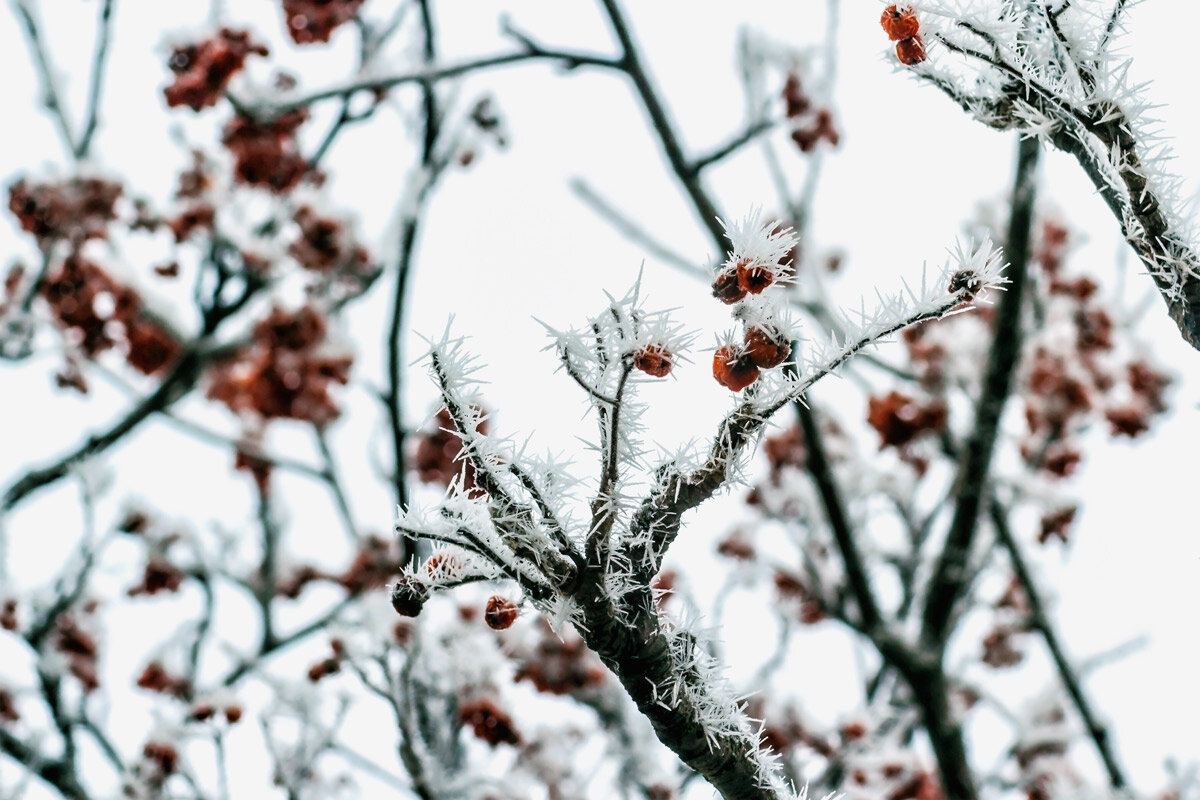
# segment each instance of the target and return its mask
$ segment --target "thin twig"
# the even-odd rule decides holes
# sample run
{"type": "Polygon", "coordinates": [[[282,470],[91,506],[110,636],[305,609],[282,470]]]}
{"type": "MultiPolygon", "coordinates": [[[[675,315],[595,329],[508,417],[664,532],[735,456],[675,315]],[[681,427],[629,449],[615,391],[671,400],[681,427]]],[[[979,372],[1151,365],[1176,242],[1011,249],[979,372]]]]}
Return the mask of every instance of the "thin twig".
{"type": "Polygon", "coordinates": [[[1063,684],[1103,762],[1111,786],[1116,789],[1125,788],[1127,782],[1110,743],[1108,730],[1098,719],[1084,692],[1080,678],[1067,657],[1046,611],[1040,592],[1008,522],[1005,509],[993,495],[989,503],[990,517],[1000,542],[1007,552],[1015,574],[1029,607],[1029,622],[1041,635],[1051,655],[1063,684]]]}
{"type": "Polygon", "coordinates": [[[88,156],[93,138],[98,126],[99,109],[104,81],[104,76],[111,35],[111,22],[115,0],[103,0],[100,8],[95,52],[92,64],[84,126],[82,133],[74,149],[75,160],[82,160],[88,156]]]}
{"type": "Polygon", "coordinates": [[[12,0],[13,8],[21,23],[26,35],[34,62],[46,108],[50,112],[66,151],[74,157],[77,149],[66,112],[61,100],[58,88],[37,21],[27,4],[27,0],[12,0]]]}

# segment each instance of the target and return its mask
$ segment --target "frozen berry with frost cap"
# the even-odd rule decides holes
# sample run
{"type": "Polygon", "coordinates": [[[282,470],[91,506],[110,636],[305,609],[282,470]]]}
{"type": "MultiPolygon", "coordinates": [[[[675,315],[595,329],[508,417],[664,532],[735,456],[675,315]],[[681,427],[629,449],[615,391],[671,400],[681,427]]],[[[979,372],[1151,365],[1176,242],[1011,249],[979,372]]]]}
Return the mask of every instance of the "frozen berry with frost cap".
{"type": "Polygon", "coordinates": [[[881,17],[881,24],[891,41],[900,41],[913,38],[919,34],[919,22],[911,6],[899,7],[894,4],[888,6],[884,11],[881,17]]]}
{"type": "Polygon", "coordinates": [[[393,607],[399,615],[409,617],[415,617],[419,614],[430,595],[428,587],[417,577],[410,573],[404,573],[392,588],[391,597],[393,607]]]}
{"type": "Polygon", "coordinates": [[[713,376],[722,385],[734,392],[740,391],[755,382],[759,376],[759,369],[740,346],[731,344],[720,347],[715,351],[713,359],[713,376]]]}
{"type": "Polygon", "coordinates": [[[786,270],[797,239],[792,229],[770,221],[763,221],[761,209],[755,209],[739,222],[725,225],[726,234],[732,245],[723,269],[713,286],[714,294],[728,304],[741,299],[748,293],[757,294],[775,282],[786,270]],[[736,277],[737,285],[736,290],[730,283],[732,277],[736,277]]]}
{"type": "Polygon", "coordinates": [[[775,280],[775,270],[774,266],[760,264],[749,262],[739,262],[736,271],[739,288],[748,294],[759,294],[772,284],[775,280]]]}
{"type": "Polygon", "coordinates": [[[664,377],[671,372],[674,361],[674,355],[664,345],[655,343],[644,346],[634,353],[633,365],[641,371],[654,377],[664,377]]]}
{"type": "Polygon", "coordinates": [[[959,296],[966,300],[973,300],[983,288],[983,282],[980,276],[974,270],[964,269],[956,272],[952,275],[948,288],[948,292],[959,296]]]}

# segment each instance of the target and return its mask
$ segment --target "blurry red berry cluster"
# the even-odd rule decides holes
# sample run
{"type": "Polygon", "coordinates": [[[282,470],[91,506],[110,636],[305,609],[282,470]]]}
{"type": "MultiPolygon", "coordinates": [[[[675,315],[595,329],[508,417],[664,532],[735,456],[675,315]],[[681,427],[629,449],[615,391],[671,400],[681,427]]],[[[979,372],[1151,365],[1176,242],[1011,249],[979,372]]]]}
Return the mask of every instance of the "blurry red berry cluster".
{"type": "Polygon", "coordinates": [[[300,153],[295,138],[295,132],[308,118],[307,109],[294,109],[265,122],[237,115],[225,127],[223,142],[235,158],[234,177],[238,182],[267,189],[279,195],[295,187],[308,171],[308,163],[300,153]]]}
{"type": "Polygon", "coordinates": [[[180,345],[164,327],[146,317],[141,298],[137,292],[113,279],[97,264],[78,255],[71,255],[46,276],[41,288],[41,295],[48,303],[55,318],[68,332],[71,343],[90,358],[120,342],[124,344],[126,361],[136,369],[148,375],[157,373],[173,361],[180,351],[180,345]]]}
{"type": "Polygon", "coordinates": [[[351,20],[357,13],[364,0],[282,0],[288,34],[296,44],[306,44],[329,41],[334,29],[351,20]]]}
{"type": "Polygon", "coordinates": [[[269,52],[266,47],[253,41],[248,32],[222,28],[216,36],[202,41],[175,46],[168,65],[175,76],[173,83],[163,90],[169,107],[186,106],[195,111],[216,105],[232,76],[243,68],[247,57],[252,54],[266,56],[269,52]]]}
{"type": "Polygon", "coordinates": [[[835,147],[839,144],[840,135],[833,124],[832,112],[827,108],[816,108],[812,100],[805,92],[799,75],[792,71],[787,77],[782,94],[785,105],[785,115],[793,127],[791,138],[803,153],[812,152],[822,140],[835,147]]]}
{"type": "Polygon", "coordinates": [[[124,188],[118,183],[95,178],[76,177],[59,182],[32,183],[22,177],[9,188],[9,208],[17,218],[23,230],[32,234],[43,249],[57,241],[66,241],[76,248],[86,240],[107,238],[107,225],[117,218],[116,204],[124,188]]]}
{"type": "Polygon", "coordinates": [[[324,425],[336,418],[340,411],[328,392],[334,383],[348,383],[352,357],[343,353],[328,351],[322,347],[326,339],[326,323],[323,315],[309,305],[292,312],[277,308],[255,326],[252,344],[213,368],[210,374],[209,397],[223,403],[235,412],[251,411],[264,419],[288,418],[324,425]]]}

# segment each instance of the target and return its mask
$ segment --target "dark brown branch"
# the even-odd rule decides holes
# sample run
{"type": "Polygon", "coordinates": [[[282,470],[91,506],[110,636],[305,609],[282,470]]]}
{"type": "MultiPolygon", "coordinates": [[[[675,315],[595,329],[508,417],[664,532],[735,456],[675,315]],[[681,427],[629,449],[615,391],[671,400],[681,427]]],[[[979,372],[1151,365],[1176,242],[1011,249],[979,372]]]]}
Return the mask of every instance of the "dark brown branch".
{"type": "MultiPolygon", "coordinates": [[[[884,620],[871,585],[866,563],[855,541],[848,514],[824,447],[823,435],[811,409],[803,400],[797,400],[794,404],[803,435],[807,457],[806,468],[817,489],[838,550],[841,557],[864,630],[882,633],[884,620]]],[[[793,349],[798,348],[798,343],[793,343],[793,349]]]]}
{"type": "Polygon", "coordinates": [[[260,538],[262,550],[255,587],[255,598],[259,606],[262,626],[260,652],[267,652],[275,647],[276,639],[272,610],[272,601],[276,593],[278,556],[281,533],[273,515],[268,488],[262,486],[258,493],[257,513],[260,530],[260,538]]]}
{"type": "Polygon", "coordinates": [[[689,676],[671,656],[669,642],[659,623],[649,589],[645,588],[623,599],[632,607],[618,611],[606,595],[602,578],[596,570],[588,570],[590,579],[584,583],[577,597],[585,615],[584,637],[587,644],[616,675],[638,708],[649,720],[659,739],[689,767],[701,775],[727,800],[782,800],[771,786],[773,776],[764,773],[764,761],[755,756],[760,744],[753,736],[714,732],[705,726],[699,710],[686,692],[672,693],[671,687],[690,680],[699,692],[707,689],[697,684],[698,676],[689,676]]]}
{"type": "MultiPolygon", "coordinates": [[[[407,430],[404,423],[402,404],[402,344],[405,302],[419,226],[419,217],[415,213],[404,220],[398,253],[395,284],[393,289],[387,345],[387,385],[385,400],[389,419],[393,450],[393,485],[398,505],[403,509],[408,507],[406,452],[407,430]]],[[[401,563],[407,563],[415,554],[415,542],[405,539],[401,563]]]]}
{"type": "Polygon", "coordinates": [[[76,151],[76,147],[70,124],[59,94],[57,84],[53,76],[53,72],[37,22],[27,6],[27,0],[15,0],[12,4],[25,32],[33,58],[35,70],[38,76],[43,101],[54,122],[65,149],[73,156],[76,151]]]}
{"type": "Polygon", "coordinates": [[[226,96],[242,113],[255,118],[272,118],[287,112],[327,100],[347,97],[360,92],[376,92],[403,85],[414,84],[427,85],[499,66],[540,60],[561,62],[570,66],[593,66],[605,68],[620,68],[620,62],[607,57],[539,48],[535,51],[523,50],[475,59],[445,66],[424,68],[417,71],[388,76],[362,79],[305,94],[300,94],[258,107],[252,105],[231,95],[226,96]]]}
{"type": "Polygon", "coordinates": [[[1019,141],[1012,196],[1012,205],[1004,251],[1007,262],[1009,283],[997,306],[992,345],[975,416],[974,429],[963,451],[955,484],[955,509],[945,543],[935,565],[926,595],[921,637],[925,646],[941,653],[945,645],[957,603],[966,590],[969,573],[968,567],[983,498],[986,493],[992,455],[1002,412],[1011,389],[1012,377],[1021,353],[1021,312],[1028,265],[1040,144],[1036,139],[1024,138],[1019,141]]]}
{"type": "Polygon", "coordinates": [[[718,253],[723,252],[726,244],[724,231],[719,221],[722,216],[701,183],[701,179],[685,154],[679,137],[641,61],[638,49],[617,0],[600,0],[607,15],[609,23],[621,46],[622,56],[620,60],[623,69],[630,78],[654,129],[667,160],[695,208],[701,224],[708,233],[718,253]]]}
{"type": "Polygon", "coordinates": [[[100,455],[137,427],[154,413],[168,408],[195,387],[208,356],[198,341],[188,347],[155,390],[138,403],[106,430],[92,435],[70,452],[50,464],[30,471],[7,488],[0,503],[0,511],[10,510],[35,491],[50,485],[65,477],[74,466],[88,458],[100,455]]]}
{"type": "Polygon", "coordinates": [[[622,405],[628,380],[633,368],[633,363],[631,359],[623,364],[615,395],[615,401],[600,413],[601,428],[602,466],[599,488],[592,504],[592,517],[591,526],[585,545],[585,558],[588,565],[597,568],[602,572],[607,571],[610,552],[610,536],[616,517],[613,501],[619,474],[619,456],[620,428],[622,405]]]}
{"type": "Polygon", "coordinates": [[[1029,607],[1029,622],[1044,640],[1064,686],[1100,756],[1113,788],[1122,789],[1128,784],[1110,743],[1108,730],[1098,719],[1084,693],[1080,677],[1068,659],[1043,603],[1039,589],[1008,522],[1006,509],[992,496],[989,503],[990,517],[999,541],[1008,553],[1015,574],[1029,607]]]}
{"type": "Polygon", "coordinates": [[[88,156],[93,138],[98,126],[99,110],[111,33],[111,21],[115,0],[103,0],[100,8],[95,53],[92,64],[88,95],[87,106],[84,117],[84,128],[74,149],[75,160],[82,160],[88,156]]]}
{"type": "Polygon", "coordinates": [[[25,741],[8,732],[4,727],[0,727],[0,751],[11,758],[26,769],[70,800],[90,800],[90,796],[79,782],[78,776],[72,768],[62,760],[45,757],[25,741]]]}
{"type": "Polygon", "coordinates": [[[728,157],[743,147],[774,128],[777,122],[769,119],[760,119],[732,138],[709,153],[696,158],[691,164],[690,173],[697,175],[710,166],[728,157]]]}

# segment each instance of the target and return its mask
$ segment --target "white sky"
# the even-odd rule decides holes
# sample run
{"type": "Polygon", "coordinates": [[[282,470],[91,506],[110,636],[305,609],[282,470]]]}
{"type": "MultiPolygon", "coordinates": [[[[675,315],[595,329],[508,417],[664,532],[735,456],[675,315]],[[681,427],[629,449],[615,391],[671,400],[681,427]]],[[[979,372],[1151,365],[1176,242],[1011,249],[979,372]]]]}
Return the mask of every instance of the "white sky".
{"type": "MultiPolygon", "coordinates": [[[[603,304],[603,290],[623,294],[642,267],[651,304],[680,307],[680,319],[702,331],[693,365],[665,386],[647,387],[649,428],[667,448],[711,431],[730,398],[708,375],[705,351],[729,318],[701,286],[611,232],[566,189],[569,177],[581,176],[683,254],[701,263],[713,255],[659,154],[628,86],[616,76],[591,71],[562,75],[547,65],[524,64],[462,83],[463,103],[491,91],[508,128],[511,145],[448,177],[432,200],[416,264],[409,316],[413,330],[436,336],[451,312],[488,367],[485,393],[503,433],[532,437],[536,450],[573,451],[591,428],[576,388],[555,369],[538,319],[565,328],[603,304]]],[[[1097,705],[1110,719],[1135,783],[1150,789],[1159,784],[1162,757],[1200,755],[1200,684],[1195,679],[1200,550],[1193,510],[1200,354],[1183,344],[1156,298],[1143,325],[1157,359],[1177,373],[1176,410],[1133,446],[1097,436],[1071,489],[1086,500],[1068,559],[1047,559],[1068,649],[1081,658],[1147,633],[1150,645],[1088,681],[1097,705]]],[[[844,144],[826,160],[811,245],[847,253],[838,295],[848,302],[919,275],[922,261],[938,264],[979,202],[1001,197],[1009,182],[1014,141],[972,122],[935,91],[893,71],[878,23],[879,3],[843,4],[836,113],[844,144]]],[[[793,44],[819,44],[823,3],[629,2],[631,23],[663,95],[692,152],[707,150],[738,129],[743,113],[734,66],[737,29],[744,22],[793,44]]],[[[200,29],[204,5],[118,0],[113,51],[96,151],[99,169],[126,177],[133,194],[166,199],[187,151],[165,134],[167,125],[184,119],[188,141],[209,146],[226,111],[164,113],[165,42],[200,29]]],[[[242,480],[224,481],[229,455],[154,424],[110,458],[118,484],[101,510],[114,510],[131,491],[201,528],[217,508],[226,524],[249,520],[249,494],[242,480]]],[[[97,378],[87,400],[55,394],[49,378],[59,362],[46,353],[20,365],[0,363],[0,482],[61,451],[123,407],[122,395],[97,378]]],[[[1179,155],[1173,166],[1193,193],[1200,170],[1200,116],[1194,99],[1200,4],[1176,2],[1138,5],[1129,15],[1132,81],[1144,81],[1179,155]]],[[[608,31],[592,3],[576,0],[509,2],[447,0],[436,4],[446,58],[498,52],[509,46],[497,33],[499,12],[544,43],[611,52],[608,31]]],[[[345,134],[328,161],[327,204],[359,214],[365,240],[377,253],[411,153],[394,113],[345,134]]],[[[348,334],[360,354],[346,419],[335,433],[361,524],[384,532],[391,526],[391,497],[370,477],[373,454],[387,458],[378,416],[364,386],[379,383],[386,292],[358,305],[348,334]]],[[[23,41],[8,10],[0,14],[0,108],[6,109],[0,176],[6,186],[20,174],[40,178],[65,165],[49,118],[33,107],[34,83],[23,41]]],[[[1116,225],[1071,159],[1053,153],[1044,159],[1042,197],[1088,238],[1070,265],[1092,265],[1111,291],[1120,241],[1116,225]]],[[[18,587],[46,580],[78,533],[74,487],[67,485],[31,500],[7,522],[18,587]]],[[[278,63],[295,65],[305,86],[323,86],[352,64],[346,34],[328,52],[282,47],[276,1],[229,3],[232,20],[270,42],[278,63]]],[[[80,117],[95,2],[42,0],[49,45],[65,76],[68,106],[80,117]]],[[[709,185],[725,211],[737,217],[754,205],[773,206],[774,194],[755,147],[710,172],[709,185]]],[[[283,482],[298,549],[329,552],[336,523],[324,493],[298,481],[283,482]]],[[[0,223],[0,266],[34,254],[6,212],[0,223]]],[[[419,368],[409,372],[408,415],[415,424],[433,405],[432,389],[419,368]]],[[[1130,305],[1153,290],[1148,279],[1136,274],[1126,282],[1130,305]]],[[[229,420],[194,403],[190,411],[233,430],[229,420]]],[[[736,513],[727,505],[713,514],[715,533],[736,513]]],[[[794,185],[799,186],[804,162],[790,157],[794,185]]],[[[853,397],[822,387],[816,397],[853,397]]],[[[415,357],[422,345],[412,336],[405,347],[415,357]]],[[[293,436],[306,456],[307,438],[293,436]]]]}

